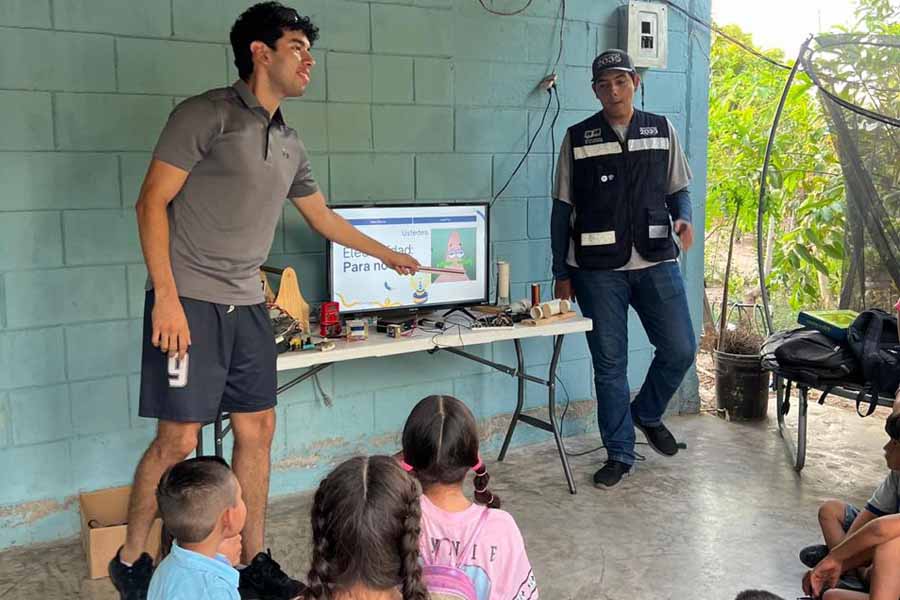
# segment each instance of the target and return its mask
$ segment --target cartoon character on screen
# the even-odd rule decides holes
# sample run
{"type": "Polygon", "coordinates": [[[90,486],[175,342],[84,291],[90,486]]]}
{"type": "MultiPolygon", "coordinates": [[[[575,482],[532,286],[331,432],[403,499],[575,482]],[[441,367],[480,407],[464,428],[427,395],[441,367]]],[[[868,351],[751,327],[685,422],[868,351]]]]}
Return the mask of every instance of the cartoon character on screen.
{"type": "Polygon", "coordinates": [[[429,297],[428,289],[431,284],[431,275],[421,272],[410,278],[410,286],[413,290],[412,295],[412,299],[415,304],[421,304],[426,302],[429,297]]]}
{"type": "Polygon", "coordinates": [[[461,237],[459,231],[454,231],[449,234],[444,261],[442,265],[445,268],[462,270],[462,273],[443,273],[436,279],[435,283],[446,283],[458,281],[466,281],[470,279],[465,272],[464,260],[466,256],[461,237]]]}

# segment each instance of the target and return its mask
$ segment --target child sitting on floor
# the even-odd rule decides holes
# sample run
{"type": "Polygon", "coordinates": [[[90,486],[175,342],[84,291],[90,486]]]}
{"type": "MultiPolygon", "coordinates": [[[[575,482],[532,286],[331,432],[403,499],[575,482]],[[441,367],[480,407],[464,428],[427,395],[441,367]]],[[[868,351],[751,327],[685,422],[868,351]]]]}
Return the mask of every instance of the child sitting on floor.
{"type": "MultiPolygon", "coordinates": [[[[900,575],[895,568],[900,555],[900,474],[900,414],[893,414],[886,420],[885,429],[890,438],[884,449],[886,462],[891,471],[874,493],[864,509],[853,521],[846,534],[836,538],[837,523],[833,520],[842,506],[845,512],[844,524],[855,511],[851,504],[832,504],[832,514],[823,523],[823,534],[827,529],[826,542],[833,541],[825,555],[821,556],[804,580],[804,589],[816,597],[826,590],[841,583],[841,587],[847,588],[847,579],[840,579],[845,573],[872,564],[872,569],[864,569],[862,573],[863,583],[870,582],[871,596],[861,592],[862,585],[857,590],[837,589],[829,591],[825,596],[828,600],[873,599],[889,598],[895,600],[900,596],[900,575]]],[[[824,520],[820,509],[820,521],[824,520]]]]}
{"type": "Polygon", "coordinates": [[[406,422],[402,437],[404,467],[410,470],[422,484],[424,492],[421,499],[422,519],[421,553],[426,564],[457,565],[470,577],[479,600],[537,600],[538,592],[521,533],[511,515],[499,509],[500,499],[488,489],[489,475],[479,456],[479,438],[474,416],[460,400],[450,396],[433,395],[421,400],[413,409],[406,422]],[[463,483],[469,470],[475,473],[475,499],[480,505],[473,504],[463,493],[463,483]],[[461,548],[467,548],[465,557],[456,556],[461,548]]]}
{"type": "Polygon", "coordinates": [[[240,534],[246,519],[246,507],[239,482],[225,461],[216,457],[198,457],[178,463],[164,473],[158,485],[156,494],[160,513],[166,528],[175,538],[170,554],[160,563],[151,580],[147,600],[210,600],[239,599],[239,573],[232,565],[240,554],[240,534]]]}
{"type": "Polygon", "coordinates": [[[428,600],[428,594],[423,584],[418,545],[420,526],[419,483],[402,469],[393,458],[385,456],[354,457],[339,465],[321,482],[315,495],[311,515],[313,550],[305,600],[428,600]]]}

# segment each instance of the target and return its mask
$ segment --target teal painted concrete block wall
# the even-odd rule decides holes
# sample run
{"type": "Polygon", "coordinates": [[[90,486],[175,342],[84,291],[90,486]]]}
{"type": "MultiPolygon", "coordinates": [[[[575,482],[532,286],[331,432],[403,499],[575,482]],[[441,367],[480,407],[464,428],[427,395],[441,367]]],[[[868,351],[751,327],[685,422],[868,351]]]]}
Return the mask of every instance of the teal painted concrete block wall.
{"type": "MultiPolygon", "coordinates": [[[[128,483],[140,454],[153,436],[154,422],[136,416],[144,271],[132,208],[156,137],[175,102],[207,88],[227,85],[236,78],[227,39],[228,28],[248,0],[12,0],[0,4],[0,111],[5,117],[0,143],[0,474],[0,548],[69,536],[77,532],[77,492],[128,483]]],[[[500,190],[538,126],[548,96],[534,87],[553,65],[559,46],[559,0],[537,0],[520,16],[504,18],[487,14],[475,0],[298,0],[294,4],[322,27],[309,95],[286,103],[283,112],[309,148],[315,173],[331,203],[486,199],[500,190]]],[[[513,379],[449,355],[421,355],[340,365],[321,374],[321,386],[335,401],[327,407],[309,382],[280,398],[273,458],[273,496],[311,488],[336,459],[358,451],[395,450],[399,429],[411,406],[425,393],[454,393],[473,406],[493,447],[513,405],[513,379]]],[[[554,157],[548,119],[527,162],[494,206],[492,257],[512,262],[513,297],[525,297],[528,282],[541,281],[545,295],[550,292],[549,183],[554,157]]],[[[646,73],[646,109],[667,114],[681,133],[695,176],[692,188],[695,222],[702,225],[706,167],[708,33],[671,10],[669,68],[646,73]]],[[[617,44],[616,0],[567,0],[564,46],[559,68],[562,111],[552,136],[558,145],[566,127],[600,108],[590,92],[590,61],[598,51],[617,44]]],[[[324,244],[288,204],[272,245],[270,263],[296,267],[308,300],[324,298],[324,244]]],[[[566,431],[596,431],[589,408],[593,390],[590,362],[583,337],[567,339],[559,372],[567,394],[584,409],[566,431]]],[[[684,262],[695,326],[699,324],[703,261],[702,234],[684,262]]],[[[648,366],[652,351],[639,325],[632,321],[629,378],[637,386],[648,366]]],[[[549,339],[526,343],[528,367],[546,369],[551,353],[549,339]]],[[[674,405],[678,411],[696,410],[697,380],[692,373],[674,405]]],[[[482,357],[511,361],[510,346],[477,347],[482,357]]],[[[682,5],[704,18],[710,14],[709,0],[682,0],[682,5]]],[[[548,439],[545,433],[521,427],[516,444],[548,439]]],[[[528,390],[528,407],[541,407],[545,398],[537,388],[528,390]]],[[[501,11],[521,6],[522,0],[491,0],[501,11]]]]}

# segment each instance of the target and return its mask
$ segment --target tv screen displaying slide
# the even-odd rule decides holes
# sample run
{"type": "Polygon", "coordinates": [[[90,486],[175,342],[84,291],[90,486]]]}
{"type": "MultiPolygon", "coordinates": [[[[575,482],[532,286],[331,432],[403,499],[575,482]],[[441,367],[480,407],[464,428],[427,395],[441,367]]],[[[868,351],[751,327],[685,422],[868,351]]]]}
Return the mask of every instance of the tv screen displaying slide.
{"type": "Polygon", "coordinates": [[[401,276],[377,259],[333,242],[329,243],[328,285],[330,299],[339,303],[341,313],[360,313],[418,308],[422,309],[487,303],[489,279],[489,239],[488,204],[482,203],[445,205],[413,205],[341,206],[333,209],[362,232],[396,251],[412,255],[421,265],[446,270],[442,272],[419,272],[411,276],[401,276]]]}

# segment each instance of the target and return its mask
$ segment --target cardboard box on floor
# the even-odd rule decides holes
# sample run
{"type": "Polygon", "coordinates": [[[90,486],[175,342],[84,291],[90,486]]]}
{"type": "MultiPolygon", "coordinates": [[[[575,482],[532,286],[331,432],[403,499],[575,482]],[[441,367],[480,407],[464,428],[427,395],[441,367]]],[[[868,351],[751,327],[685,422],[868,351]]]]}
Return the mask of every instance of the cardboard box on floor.
{"type": "MultiPolygon", "coordinates": [[[[131,486],[124,486],[79,494],[79,500],[81,519],[81,535],[87,561],[90,579],[108,577],[108,564],[125,540],[128,503],[131,486]]],[[[153,523],[148,538],[148,552],[156,561],[159,555],[162,526],[162,519],[156,518],[153,523]]]]}

